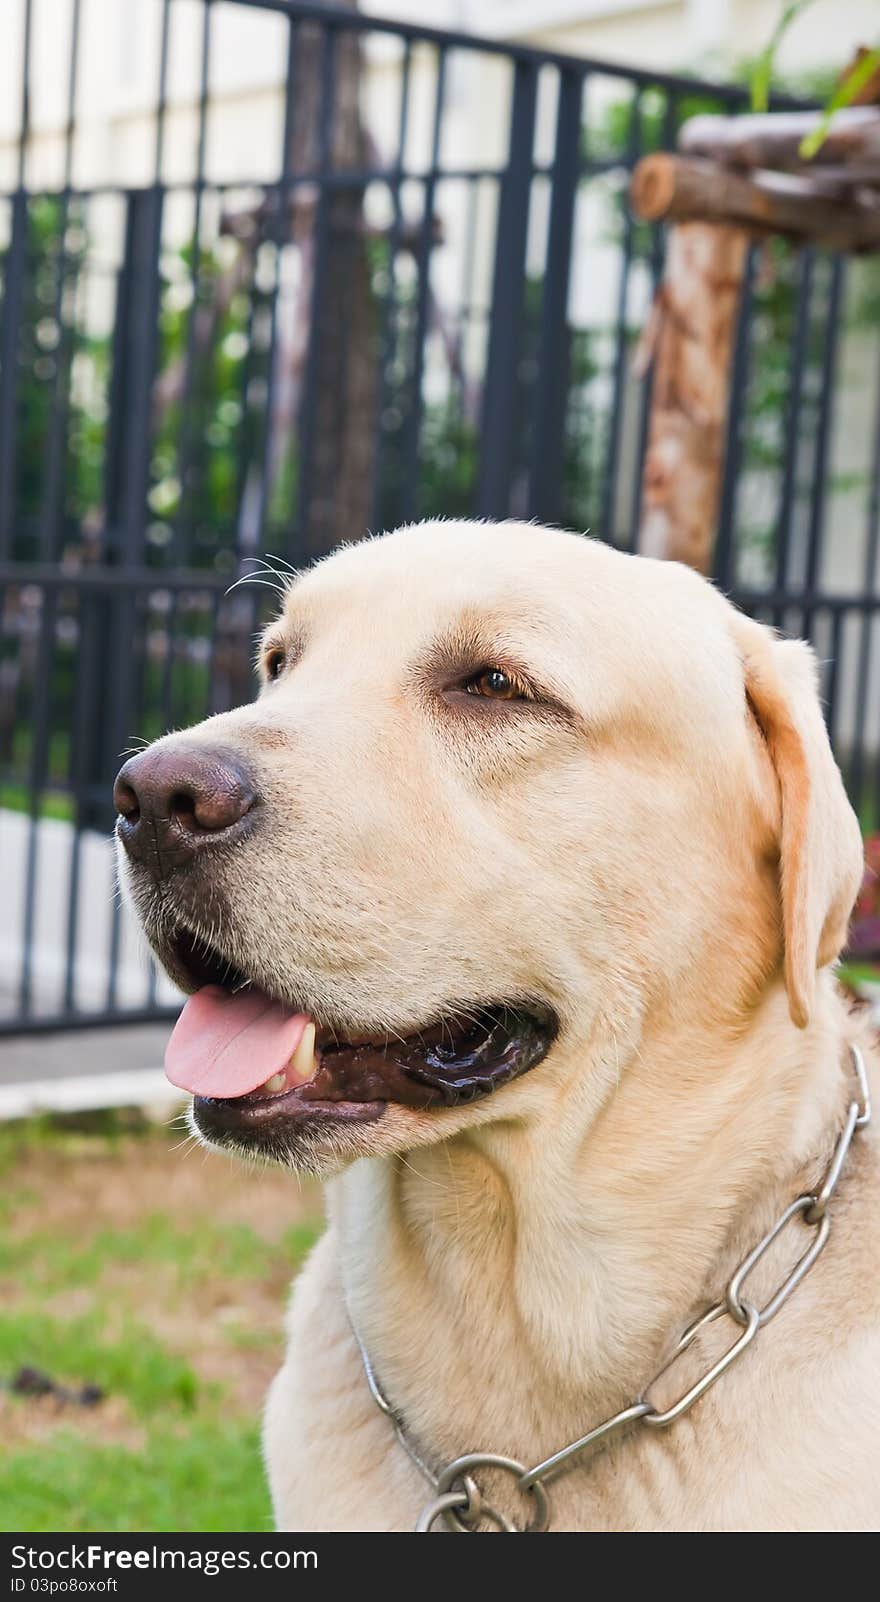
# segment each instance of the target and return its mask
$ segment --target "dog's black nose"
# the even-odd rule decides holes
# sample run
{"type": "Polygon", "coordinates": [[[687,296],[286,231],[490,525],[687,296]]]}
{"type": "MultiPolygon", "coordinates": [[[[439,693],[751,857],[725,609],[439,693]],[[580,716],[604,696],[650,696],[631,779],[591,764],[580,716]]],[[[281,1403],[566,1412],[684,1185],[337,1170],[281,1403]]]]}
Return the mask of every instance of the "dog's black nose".
{"type": "Polygon", "coordinates": [[[238,835],[257,803],[256,783],[239,758],[228,751],[174,744],[158,745],[146,749],[125,763],[115,781],[113,796],[118,814],[117,833],[130,856],[162,875],[183,864],[204,847],[228,842],[233,830],[238,835]]]}

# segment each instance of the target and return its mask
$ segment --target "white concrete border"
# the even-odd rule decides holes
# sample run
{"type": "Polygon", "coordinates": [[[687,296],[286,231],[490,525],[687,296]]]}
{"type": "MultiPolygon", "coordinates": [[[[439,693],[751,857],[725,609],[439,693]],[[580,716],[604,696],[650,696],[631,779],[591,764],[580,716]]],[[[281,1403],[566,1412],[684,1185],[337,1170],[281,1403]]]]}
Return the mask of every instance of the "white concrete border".
{"type": "Polygon", "coordinates": [[[0,1122],[21,1119],[45,1112],[68,1113],[125,1106],[145,1107],[157,1112],[166,1107],[169,1113],[182,1104],[185,1097],[170,1084],[161,1068],[148,1068],[0,1085],[0,1122]]]}

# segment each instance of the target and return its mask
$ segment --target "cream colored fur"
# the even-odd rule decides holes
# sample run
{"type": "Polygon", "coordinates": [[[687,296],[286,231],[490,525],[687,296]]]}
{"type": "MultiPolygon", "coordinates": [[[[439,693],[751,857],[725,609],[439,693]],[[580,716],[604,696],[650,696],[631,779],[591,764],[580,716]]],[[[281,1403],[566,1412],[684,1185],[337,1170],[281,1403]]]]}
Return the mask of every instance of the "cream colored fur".
{"type": "MultiPolygon", "coordinates": [[[[636,1396],[692,1316],[722,1291],[727,1276],[787,1203],[821,1175],[852,1092],[845,1046],[854,1029],[827,966],[840,949],[861,870],[860,834],[826,743],[808,647],[778,641],[684,567],[620,555],[593,541],[525,525],[426,524],[343,550],[294,583],[270,640],[300,655],[254,705],[203,724],[196,737],[239,746],[261,764],[274,824],[229,873],[237,920],[228,943],[271,982],[360,1026],[410,1030],[458,1000],[534,994],[557,1008],[561,1035],[544,1063],[485,1101],[450,1111],[393,1108],[345,1153],[315,1151],[314,1166],[328,1172],[328,1230],[294,1288],[287,1357],[267,1403],[264,1444],[278,1525],[287,1530],[411,1530],[427,1490],[369,1396],[348,1322],[347,1304],[387,1391],[423,1452],[437,1462],[476,1448],[536,1461],[636,1396]],[[438,641],[480,634],[488,661],[519,662],[567,709],[566,715],[496,706],[484,716],[448,705],[426,666],[438,641]]],[[[873,1133],[859,1137],[833,1205],[831,1240],[816,1268],[744,1357],[674,1430],[632,1434],[553,1484],[553,1529],[619,1531],[864,1530],[880,1525],[880,1184],[873,1133]]],[[[722,1320],[669,1376],[678,1393],[732,1337],[722,1320]]],[[[799,1238],[790,1232],[749,1283],[758,1299],[793,1259],[799,1238]]],[[[509,1481],[489,1488],[512,1513],[509,1481]]]]}

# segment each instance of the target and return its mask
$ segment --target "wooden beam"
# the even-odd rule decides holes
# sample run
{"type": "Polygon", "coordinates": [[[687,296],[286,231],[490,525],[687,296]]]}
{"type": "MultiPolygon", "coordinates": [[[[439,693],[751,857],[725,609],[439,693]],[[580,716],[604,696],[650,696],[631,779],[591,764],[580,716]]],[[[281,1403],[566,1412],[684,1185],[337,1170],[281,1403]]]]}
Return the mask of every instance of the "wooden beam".
{"type": "Polygon", "coordinates": [[[834,115],[825,139],[814,157],[806,164],[800,156],[800,146],[804,137],[814,131],[820,122],[819,114],[812,112],[778,112],[730,117],[703,115],[693,117],[683,124],[678,137],[678,150],[685,155],[716,158],[728,166],[746,169],[764,168],[808,171],[827,164],[837,165],[876,163],[880,173],[880,109],[871,105],[840,110],[834,115]]]}
{"type": "Polygon", "coordinates": [[[755,235],[777,233],[804,243],[808,242],[836,250],[855,253],[880,249],[880,203],[855,191],[842,200],[827,196],[810,179],[763,172],[759,177],[746,177],[709,161],[660,152],[640,160],[631,179],[630,198],[634,212],[644,220],[699,221],[745,228],[755,235]]]}

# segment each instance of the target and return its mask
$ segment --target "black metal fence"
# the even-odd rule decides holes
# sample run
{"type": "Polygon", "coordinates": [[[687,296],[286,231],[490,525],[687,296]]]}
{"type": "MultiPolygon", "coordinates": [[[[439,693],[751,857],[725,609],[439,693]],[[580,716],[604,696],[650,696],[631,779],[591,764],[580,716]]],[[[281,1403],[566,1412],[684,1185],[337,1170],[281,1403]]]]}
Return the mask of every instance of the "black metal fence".
{"type": "MultiPolygon", "coordinates": [[[[267,556],[293,568],[365,530],[433,514],[524,515],[589,530],[628,550],[635,547],[650,388],[632,377],[630,356],[662,269],[663,233],[634,221],[626,209],[627,175],[641,153],[670,146],[687,115],[742,105],[740,89],[484,41],[286,0],[144,0],[118,8],[119,39],[99,33],[91,0],[52,0],[52,35],[39,25],[47,0],[9,0],[0,28],[20,63],[20,106],[0,114],[0,819],[4,847],[0,915],[0,1030],[161,1015],[175,999],[139,956],[129,917],[113,895],[110,784],[126,748],[249,696],[252,637],[272,596],[254,582],[229,588],[267,556]],[[66,87],[48,107],[38,90],[47,78],[66,87]]],[[[851,263],[778,245],[753,255],[740,324],[717,552],[717,578],[747,608],[815,641],[823,661],[831,733],[866,827],[874,826],[880,794],[876,641],[880,515],[880,273],[876,262],[851,263]]]]}

